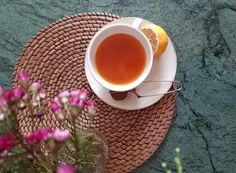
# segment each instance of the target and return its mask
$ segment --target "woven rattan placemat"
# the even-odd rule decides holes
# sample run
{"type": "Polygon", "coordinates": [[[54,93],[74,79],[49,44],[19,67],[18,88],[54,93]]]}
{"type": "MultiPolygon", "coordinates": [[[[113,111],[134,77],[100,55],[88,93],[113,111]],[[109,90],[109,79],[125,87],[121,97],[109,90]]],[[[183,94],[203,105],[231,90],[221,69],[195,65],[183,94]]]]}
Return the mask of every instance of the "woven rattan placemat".
{"type": "MultiPolygon", "coordinates": [[[[88,43],[95,33],[104,25],[119,17],[115,15],[104,13],[82,13],[62,18],[46,27],[37,34],[26,46],[17,63],[13,76],[13,86],[18,85],[15,76],[17,71],[26,70],[31,76],[31,81],[41,81],[48,93],[48,97],[53,97],[61,91],[68,89],[86,88],[91,91],[90,96],[95,101],[97,109],[97,114],[95,118],[95,123],[96,129],[100,131],[108,140],[109,147],[108,170],[112,173],[123,173],[132,171],[140,165],[154,153],[163,141],[170,127],[175,111],[176,99],[174,94],[167,94],[157,103],[147,108],[135,111],[126,111],[114,108],[101,101],[91,90],[86,79],[84,67],[84,57],[88,43]]],[[[19,115],[20,123],[20,128],[24,134],[39,127],[50,127],[55,128],[59,125],[56,119],[48,112],[44,120],[26,118],[24,115],[19,115]]],[[[83,123],[87,123],[86,115],[84,115],[83,123]]]]}

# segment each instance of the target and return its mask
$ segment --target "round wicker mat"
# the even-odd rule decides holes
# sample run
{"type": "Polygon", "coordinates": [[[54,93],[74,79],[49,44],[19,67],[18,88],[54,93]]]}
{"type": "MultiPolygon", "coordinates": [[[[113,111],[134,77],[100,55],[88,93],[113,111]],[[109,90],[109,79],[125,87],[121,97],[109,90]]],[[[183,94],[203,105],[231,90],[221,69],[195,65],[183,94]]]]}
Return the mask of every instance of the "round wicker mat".
{"type": "MultiPolygon", "coordinates": [[[[97,109],[97,115],[95,118],[95,123],[96,129],[100,131],[107,139],[109,144],[109,149],[108,170],[112,173],[123,173],[132,171],[150,157],[163,141],[170,126],[174,115],[176,101],[175,94],[170,94],[166,95],[157,103],[145,109],[133,111],[126,111],[114,108],[101,101],[91,90],[86,80],[84,68],[84,57],[88,43],[95,33],[104,25],[119,17],[115,15],[104,13],[83,13],[63,18],[48,26],[38,33],[26,46],[17,63],[13,76],[13,86],[19,85],[15,79],[16,71],[25,70],[31,75],[31,81],[41,81],[48,93],[48,97],[53,97],[61,91],[68,89],[86,88],[91,91],[89,96],[95,101],[97,109]]],[[[50,127],[55,128],[59,125],[56,119],[48,112],[46,117],[42,120],[25,118],[23,114],[19,116],[20,129],[24,134],[39,127],[50,127]]],[[[84,115],[83,120],[86,125],[87,122],[86,115],[84,115]]]]}

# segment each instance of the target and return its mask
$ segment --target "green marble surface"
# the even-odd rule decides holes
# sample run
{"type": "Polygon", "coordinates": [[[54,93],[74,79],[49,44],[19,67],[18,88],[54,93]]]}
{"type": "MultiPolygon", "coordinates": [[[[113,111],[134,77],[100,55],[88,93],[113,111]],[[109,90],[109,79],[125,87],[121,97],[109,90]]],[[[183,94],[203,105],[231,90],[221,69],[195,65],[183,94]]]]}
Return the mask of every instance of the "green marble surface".
{"type": "Polygon", "coordinates": [[[161,172],[160,167],[160,162],[163,161],[171,162],[170,166],[174,168],[173,160],[175,147],[181,147],[183,164],[186,172],[191,173],[236,173],[236,52],[236,0],[183,0],[0,0],[0,84],[9,88],[11,81],[12,69],[24,46],[31,37],[45,26],[58,19],[74,13],[95,11],[102,12],[108,12],[123,16],[138,16],[152,21],[164,27],[172,40],[175,46],[178,58],[178,68],[176,78],[184,83],[184,90],[178,94],[177,103],[177,114],[171,130],[161,148],[146,162],[134,172],[137,173],[154,173],[161,172]]]}

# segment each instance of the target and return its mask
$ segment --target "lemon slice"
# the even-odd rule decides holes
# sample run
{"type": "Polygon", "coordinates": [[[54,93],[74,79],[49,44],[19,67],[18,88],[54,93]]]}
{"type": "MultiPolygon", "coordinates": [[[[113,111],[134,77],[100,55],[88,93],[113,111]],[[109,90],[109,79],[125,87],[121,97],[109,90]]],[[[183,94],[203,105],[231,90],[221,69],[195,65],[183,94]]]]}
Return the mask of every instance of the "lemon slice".
{"type": "Polygon", "coordinates": [[[168,36],[164,29],[161,27],[157,25],[153,24],[149,24],[147,25],[146,25],[141,29],[142,31],[146,36],[149,40],[152,46],[154,57],[160,57],[164,52],[165,51],[168,44],[168,36]]]}
{"type": "Polygon", "coordinates": [[[149,28],[142,28],[142,32],[143,32],[150,42],[152,47],[153,53],[154,54],[156,53],[158,49],[158,45],[159,41],[158,40],[158,36],[156,32],[149,28]]]}

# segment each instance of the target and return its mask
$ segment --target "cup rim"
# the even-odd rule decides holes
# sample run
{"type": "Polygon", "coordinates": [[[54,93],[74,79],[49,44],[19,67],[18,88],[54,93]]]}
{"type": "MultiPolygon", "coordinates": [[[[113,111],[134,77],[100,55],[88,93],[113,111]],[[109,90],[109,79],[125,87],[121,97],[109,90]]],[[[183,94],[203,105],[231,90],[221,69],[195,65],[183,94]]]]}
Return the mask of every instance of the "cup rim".
{"type": "MultiPolygon", "coordinates": [[[[88,65],[92,75],[97,82],[101,85],[109,90],[120,92],[127,91],[135,88],[138,86],[146,79],[150,72],[152,67],[153,61],[153,54],[151,44],[148,39],[139,29],[132,27],[132,25],[120,23],[116,23],[102,28],[97,32],[91,40],[89,44],[86,52],[86,56],[88,59],[88,65]],[[119,26],[127,27],[134,30],[136,32],[140,35],[142,36],[146,43],[145,44],[139,40],[141,44],[142,44],[144,48],[147,48],[148,52],[145,51],[146,56],[149,56],[147,55],[148,53],[150,57],[147,57],[148,65],[140,75],[139,77],[130,83],[126,84],[119,85],[117,84],[113,84],[105,80],[94,68],[97,68],[92,65],[92,57],[91,52],[97,50],[91,50],[92,46],[93,46],[94,42],[101,33],[106,32],[106,30],[110,29],[114,27],[121,27],[119,26]]],[[[125,34],[129,34],[134,37],[137,38],[136,36],[135,36],[131,33],[127,33],[125,34]]],[[[109,36],[108,34],[108,36],[102,39],[102,41],[109,36]]]]}

